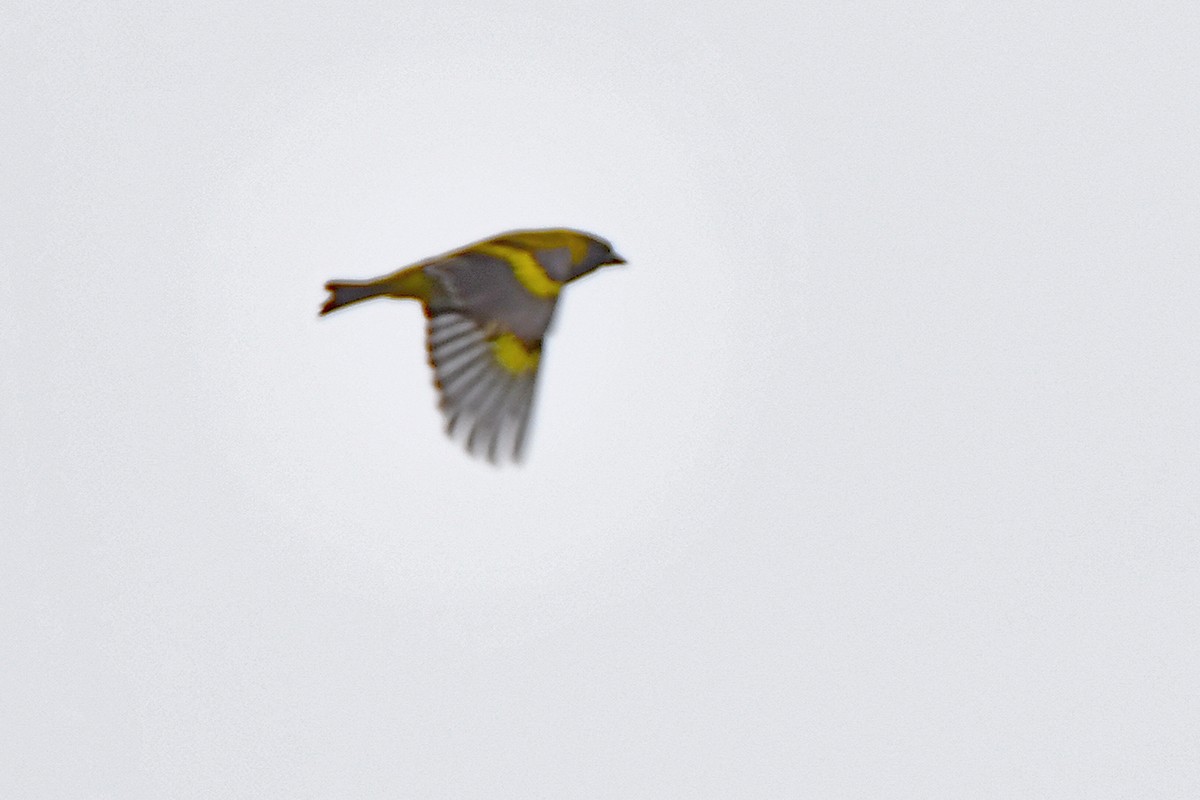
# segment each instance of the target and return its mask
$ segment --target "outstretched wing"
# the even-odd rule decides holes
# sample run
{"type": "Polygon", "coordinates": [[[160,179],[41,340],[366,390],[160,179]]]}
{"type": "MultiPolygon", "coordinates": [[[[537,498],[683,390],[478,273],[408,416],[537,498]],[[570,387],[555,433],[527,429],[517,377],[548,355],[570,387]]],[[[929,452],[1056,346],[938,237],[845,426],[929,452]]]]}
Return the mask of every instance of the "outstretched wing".
{"type": "Polygon", "coordinates": [[[429,360],[440,396],[439,407],[445,418],[448,435],[461,440],[472,455],[485,456],[494,463],[504,458],[520,461],[531,414],[540,357],[540,343],[529,345],[510,332],[488,328],[461,310],[427,310],[427,344],[429,360]]]}
{"type": "Polygon", "coordinates": [[[513,263],[502,255],[480,251],[463,251],[427,265],[424,272],[435,282],[436,291],[426,304],[429,359],[440,394],[440,406],[450,435],[462,439],[472,455],[486,455],[493,463],[505,457],[520,461],[529,425],[542,343],[551,325],[557,296],[535,294],[522,282],[513,263]]]}

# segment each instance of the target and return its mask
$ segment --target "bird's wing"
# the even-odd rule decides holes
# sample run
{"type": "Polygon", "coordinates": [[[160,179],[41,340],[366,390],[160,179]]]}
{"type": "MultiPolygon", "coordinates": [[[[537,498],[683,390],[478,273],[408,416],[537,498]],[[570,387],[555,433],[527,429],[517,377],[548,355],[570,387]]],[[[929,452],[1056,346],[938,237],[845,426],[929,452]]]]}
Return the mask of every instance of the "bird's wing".
{"type": "Polygon", "coordinates": [[[426,304],[428,353],[440,397],[439,405],[451,436],[464,438],[467,450],[474,455],[485,455],[493,462],[509,457],[520,461],[529,424],[543,340],[550,328],[557,297],[533,294],[520,280],[513,265],[503,257],[479,251],[459,252],[425,267],[425,271],[438,288],[435,298],[426,304]]]}

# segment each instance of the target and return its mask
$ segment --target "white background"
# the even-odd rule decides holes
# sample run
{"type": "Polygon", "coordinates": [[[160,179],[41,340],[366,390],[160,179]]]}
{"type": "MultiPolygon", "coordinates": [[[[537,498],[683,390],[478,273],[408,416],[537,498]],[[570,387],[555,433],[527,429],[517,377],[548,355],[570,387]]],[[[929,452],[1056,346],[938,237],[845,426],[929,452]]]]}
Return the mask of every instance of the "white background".
{"type": "Polygon", "coordinates": [[[0,796],[16,798],[837,797],[1200,797],[1200,7],[1193,3],[468,3],[291,4],[9,3],[0,8],[0,796]],[[630,262],[569,287],[547,348],[528,463],[501,471],[469,459],[441,433],[416,304],[379,301],[318,320],[325,279],[372,276],[510,227],[579,226],[607,236],[630,262]]]}

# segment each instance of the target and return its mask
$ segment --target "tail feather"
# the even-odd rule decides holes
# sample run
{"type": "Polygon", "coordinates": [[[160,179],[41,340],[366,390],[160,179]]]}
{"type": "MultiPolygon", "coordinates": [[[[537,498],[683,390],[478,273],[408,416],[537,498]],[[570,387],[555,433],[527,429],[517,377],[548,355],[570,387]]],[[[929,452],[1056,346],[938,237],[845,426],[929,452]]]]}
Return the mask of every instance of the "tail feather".
{"type": "Polygon", "coordinates": [[[387,290],[381,290],[378,284],[348,281],[330,281],[324,287],[330,292],[330,296],[320,311],[320,315],[324,315],[344,306],[384,294],[387,290]]]}

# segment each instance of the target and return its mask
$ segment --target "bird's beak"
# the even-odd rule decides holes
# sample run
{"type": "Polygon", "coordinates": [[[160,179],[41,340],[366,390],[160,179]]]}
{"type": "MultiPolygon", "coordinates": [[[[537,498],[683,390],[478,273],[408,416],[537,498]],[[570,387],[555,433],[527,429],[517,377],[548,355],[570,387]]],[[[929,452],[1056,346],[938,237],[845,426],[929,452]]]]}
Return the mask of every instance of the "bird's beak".
{"type": "Polygon", "coordinates": [[[612,253],[609,260],[606,263],[614,265],[619,265],[627,263],[625,259],[615,253],[612,253]]]}

